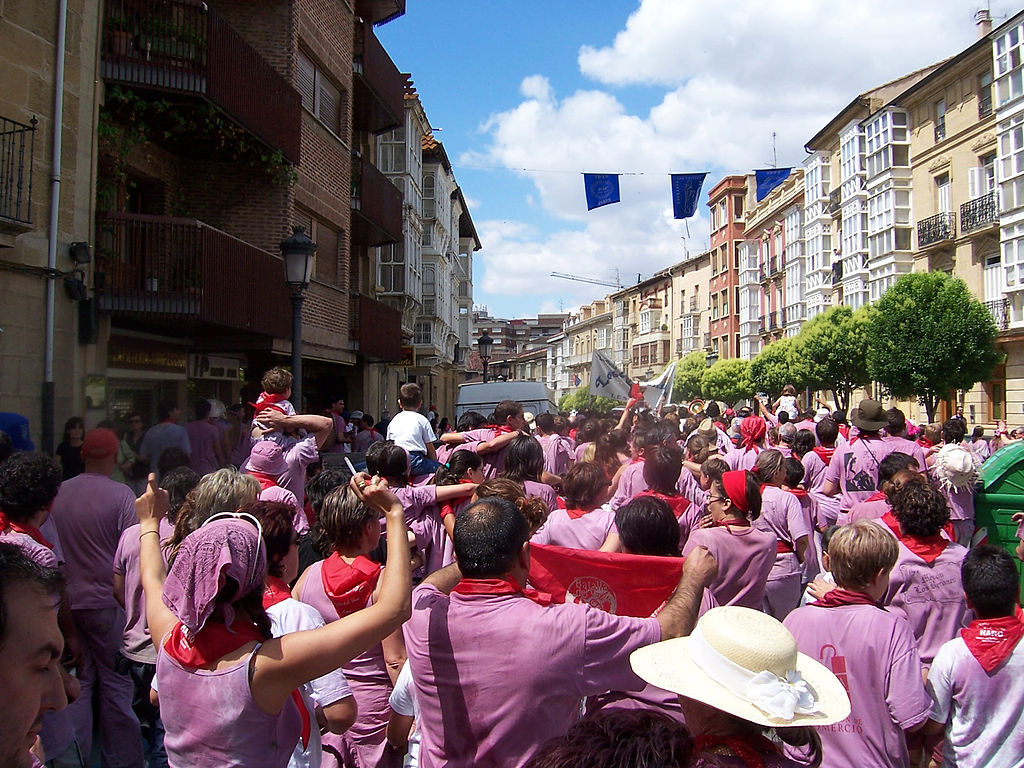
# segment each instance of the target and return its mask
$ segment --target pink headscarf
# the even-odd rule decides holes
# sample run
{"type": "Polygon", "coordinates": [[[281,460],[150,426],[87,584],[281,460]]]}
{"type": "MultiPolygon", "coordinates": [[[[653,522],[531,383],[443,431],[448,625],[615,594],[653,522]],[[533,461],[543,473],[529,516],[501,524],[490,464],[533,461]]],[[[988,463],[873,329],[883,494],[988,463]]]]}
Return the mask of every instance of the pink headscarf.
{"type": "Polygon", "coordinates": [[[741,422],[739,427],[740,435],[740,444],[746,451],[753,450],[756,455],[760,450],[758,443],[764,439],[767,429],[764,419],[758,416],[752,416],[745,417],[741,422]]]}
{"type": "MultiPolygon", "coordinates": [[[[262,591],[267,568],[265,547],[257,529],[247,521],[238,519],[220,519],[203,526],[186,537],[180,547],[163,587],[163,601],[190,634],[194,636],[203,627],[215,609],[215,599],[229,577],[239,585],[238,592],[232,597],[233,602],[254,591],[262,591]]],[[[224,625],[230,626],[235,618],[231,605],[225,605],[224,625]]]]}

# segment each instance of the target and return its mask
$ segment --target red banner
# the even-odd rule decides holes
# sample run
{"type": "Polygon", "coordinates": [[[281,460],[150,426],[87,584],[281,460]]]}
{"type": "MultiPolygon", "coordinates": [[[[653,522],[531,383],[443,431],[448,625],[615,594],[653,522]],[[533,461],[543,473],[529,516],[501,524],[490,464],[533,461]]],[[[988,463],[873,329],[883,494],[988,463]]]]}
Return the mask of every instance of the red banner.
{"type": "Polygon", "coordinates": [[[563,603],[569,600],[578,603],[586,603],[613,614],[636,617],[648,617],[654,614],[672,594],[680,579],[683,558],[658,557],[591,551],[536,544],[530,544],[531,562],[528,581],[537,590],[551,595],[553,602],[563,603]]]}

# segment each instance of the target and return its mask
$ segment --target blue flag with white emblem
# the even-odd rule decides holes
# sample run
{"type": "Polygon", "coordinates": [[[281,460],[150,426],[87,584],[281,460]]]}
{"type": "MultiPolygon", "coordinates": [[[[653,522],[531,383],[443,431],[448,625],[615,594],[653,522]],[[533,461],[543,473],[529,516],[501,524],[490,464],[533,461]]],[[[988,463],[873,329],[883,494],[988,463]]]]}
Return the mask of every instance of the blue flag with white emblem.
{"type": "Polygon", "coordinates": [[[673,213],[675,219],[684,219],[692,217],[695,213],[702,186],[707,175],[706,173],[693,173],[689,174],[671,174],[673,213]]]}
{"type": "Polygon", "coordinates": [[[756,200],[759,202],[773,190],[784,182],[789,176],[792,170],[791,168],[775,168],[769,169],[755,170],[756,190],[756,200]]]}
{"type": "Polygon", "coordinates": [[[588,210],[614,203],[620,202],[619,183],[619,174],[598,174],[584,173],[585,190],[588,210]]]}

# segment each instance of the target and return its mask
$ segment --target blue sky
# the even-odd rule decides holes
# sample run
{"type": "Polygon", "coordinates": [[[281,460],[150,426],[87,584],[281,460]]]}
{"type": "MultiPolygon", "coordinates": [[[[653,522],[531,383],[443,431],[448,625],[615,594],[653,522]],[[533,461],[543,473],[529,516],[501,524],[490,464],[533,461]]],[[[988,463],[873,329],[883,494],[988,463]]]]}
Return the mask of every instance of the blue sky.
{"type": "MultiPolygon", "coordinates": [[[[977,5],[963,0],[859,0],[855,3],[825,3],[814,0],[731,0],[728,4],[688,0],[508,2],[504,0],[408,0],[406,15],[375,30],[399,69],[411,73],[427,114],[454,165],[483,244],[474,264],[474,296],[496,316],[521,317],[572,308],[603,295],[603,287],[548,277],[552,271],[613,280],[616,267],[627,284],[707,247],[708,229],[705,206],[687,223],[672,220],[668,173],[709,170],[705,191],[724,175],[770,164],[772,133],[776,131],[779,166],[801,162],[804,142],[859,92],[959,52],[977,38],[973,18],[977,5]],[[622,203],[586,212],[582,171],[634,173],[621,179],[622,203]]],[[[996,22],[1014,8],[1004,2],[992,6],[996,22]]]]}

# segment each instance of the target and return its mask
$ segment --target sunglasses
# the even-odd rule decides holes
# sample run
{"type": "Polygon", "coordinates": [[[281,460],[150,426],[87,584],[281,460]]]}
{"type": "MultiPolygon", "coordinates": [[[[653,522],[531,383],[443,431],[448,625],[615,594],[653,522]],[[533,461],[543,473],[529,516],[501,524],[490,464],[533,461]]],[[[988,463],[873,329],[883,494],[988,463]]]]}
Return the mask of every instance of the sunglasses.
{"type": "Polygon", "coordinates": [[[250,523],[257,531],[262,540],[262,527],[258,519],[251,514],[245,512],[229,511],[221,511],[208,518],[200,527],[204,527],[212,522],[220,520],[237,519],[250,523]]]}

